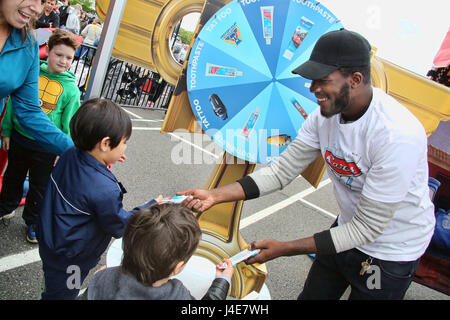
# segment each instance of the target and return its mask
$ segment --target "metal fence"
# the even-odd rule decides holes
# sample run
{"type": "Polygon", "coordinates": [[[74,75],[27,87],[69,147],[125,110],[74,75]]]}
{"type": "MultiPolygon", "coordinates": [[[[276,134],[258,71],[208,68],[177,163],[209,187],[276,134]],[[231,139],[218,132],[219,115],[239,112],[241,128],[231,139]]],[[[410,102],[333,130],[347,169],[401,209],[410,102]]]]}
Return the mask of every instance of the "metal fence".
{"type": "MultiPolygon", "coordinates": [[[[174,89],[174,87],[162,79],[159,74],[132,64],[124,62],[111,57],[108,67],[102,89],[101,97],[109,99],[123,106],[130,107],[134,107],[160,109],[167,109],[174,89]]],[[[89,78],[92,62],[97,48],[83,43],[76,52],[74,61],[70,69],[76,76],[77,81],[81,94],[81,100],[83,100],[89,78]]]]}

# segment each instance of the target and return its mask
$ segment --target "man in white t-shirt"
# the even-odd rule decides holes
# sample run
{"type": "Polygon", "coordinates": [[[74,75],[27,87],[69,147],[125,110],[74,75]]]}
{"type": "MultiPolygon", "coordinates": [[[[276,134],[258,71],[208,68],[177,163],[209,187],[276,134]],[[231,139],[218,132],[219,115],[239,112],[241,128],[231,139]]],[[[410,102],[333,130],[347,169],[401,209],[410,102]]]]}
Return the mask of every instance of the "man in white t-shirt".
{"type": "Polygon", "coordinates": [[[427,151],[427,138],[424,128],[409,110],[379,89],[372,87],[370,80],[370,43],[357,33],[342,29],[324,34],[317,42],[308,61],[292,71],[312,81],[310,91],[315,94],[319,107],[305,121],[296,138],[276,161],[234,183],[213,190],[191,189],[182,193],[190,196],[182,203],[194,211],[203,212],[213,205],[223,202],[252,199],[283,188],[292,181],[320,154],[325,158],[328,175],[333,183],[335,195],[340,208],[340,215],[330,229],[306,238],[282,242],[273,239],[252,242],[251,247],[261,249],[259,254],[249,259],[246,263],[261,263],[283,256],[317,253],[299,299],[339,299],[347,288],[351,287],[350,299],[403,299],[416,271],[419,259],[425,251],[433,234],[435,222],[434,207],[429,197],[427,151]]]}

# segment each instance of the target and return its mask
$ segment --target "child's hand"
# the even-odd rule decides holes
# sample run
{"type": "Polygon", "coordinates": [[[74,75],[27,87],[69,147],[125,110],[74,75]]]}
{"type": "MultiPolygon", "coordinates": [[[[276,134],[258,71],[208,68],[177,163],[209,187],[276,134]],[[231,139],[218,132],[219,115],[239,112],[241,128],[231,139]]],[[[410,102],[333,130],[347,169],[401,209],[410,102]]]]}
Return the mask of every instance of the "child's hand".
{"type": "Polygon", "coordinates": [[[231,260],[227,259],[224,258],[222,262],[216,266],[216,276],[226,276],[230,278],[231,279],[234,272],[234,269],[231,260]],[[227,263],[227,267],[225,269],[221,269],[221,266],[223,262],[225,262],[227,263]]]}
{"type": "Polygon", "coordinates": [[[8,152],[10,143],[10,138],[8,137],[3,137],[2,146],[3,150],[7,152],[8,152]]]}
{"type": "Polygon", "coordinates": [[[163,199],[163,197],[164,196],[160,195],[156,198],[155,197],[155,201],[159,204],[161,204],[163,199]]]}

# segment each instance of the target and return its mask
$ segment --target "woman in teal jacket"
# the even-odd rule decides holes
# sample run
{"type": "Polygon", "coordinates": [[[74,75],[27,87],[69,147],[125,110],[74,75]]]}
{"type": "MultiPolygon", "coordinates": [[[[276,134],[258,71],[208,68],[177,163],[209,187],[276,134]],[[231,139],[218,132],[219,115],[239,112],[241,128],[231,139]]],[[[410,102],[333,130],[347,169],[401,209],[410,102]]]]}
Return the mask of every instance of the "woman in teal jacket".
{"type": "Polygon", "coordinates": [[[0,5],[0,110],[3,110],[5,97],[9,96],[12,101],[14,114],[26,132],[36,139],[45,149],[57,155],[61,155],[64,151],[73,146],[72,140],[52,123],[44,112],[40,109],[38,95],[39,61],[38,45],[29,30],[30,21],[42,11],[41,0],[1,0],[0,5]]]}

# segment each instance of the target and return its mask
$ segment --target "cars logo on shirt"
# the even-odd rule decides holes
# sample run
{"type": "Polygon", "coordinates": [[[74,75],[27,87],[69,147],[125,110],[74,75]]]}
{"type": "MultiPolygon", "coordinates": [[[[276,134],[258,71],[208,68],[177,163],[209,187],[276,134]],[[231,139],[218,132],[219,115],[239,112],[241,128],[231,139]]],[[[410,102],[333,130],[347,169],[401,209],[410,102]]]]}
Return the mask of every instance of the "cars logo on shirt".
{"type": "Polygon", "coordinates": [[[334,155],[331,151],[327,150],[326,149],[325,156],[325,160],[326,162],[334,172],[341,176],[349,176],[356,177],[361,175],[362,173],[358,166],[357,166],[355,162],[349,162],[344,159],[338,157],[334,155]]]}

